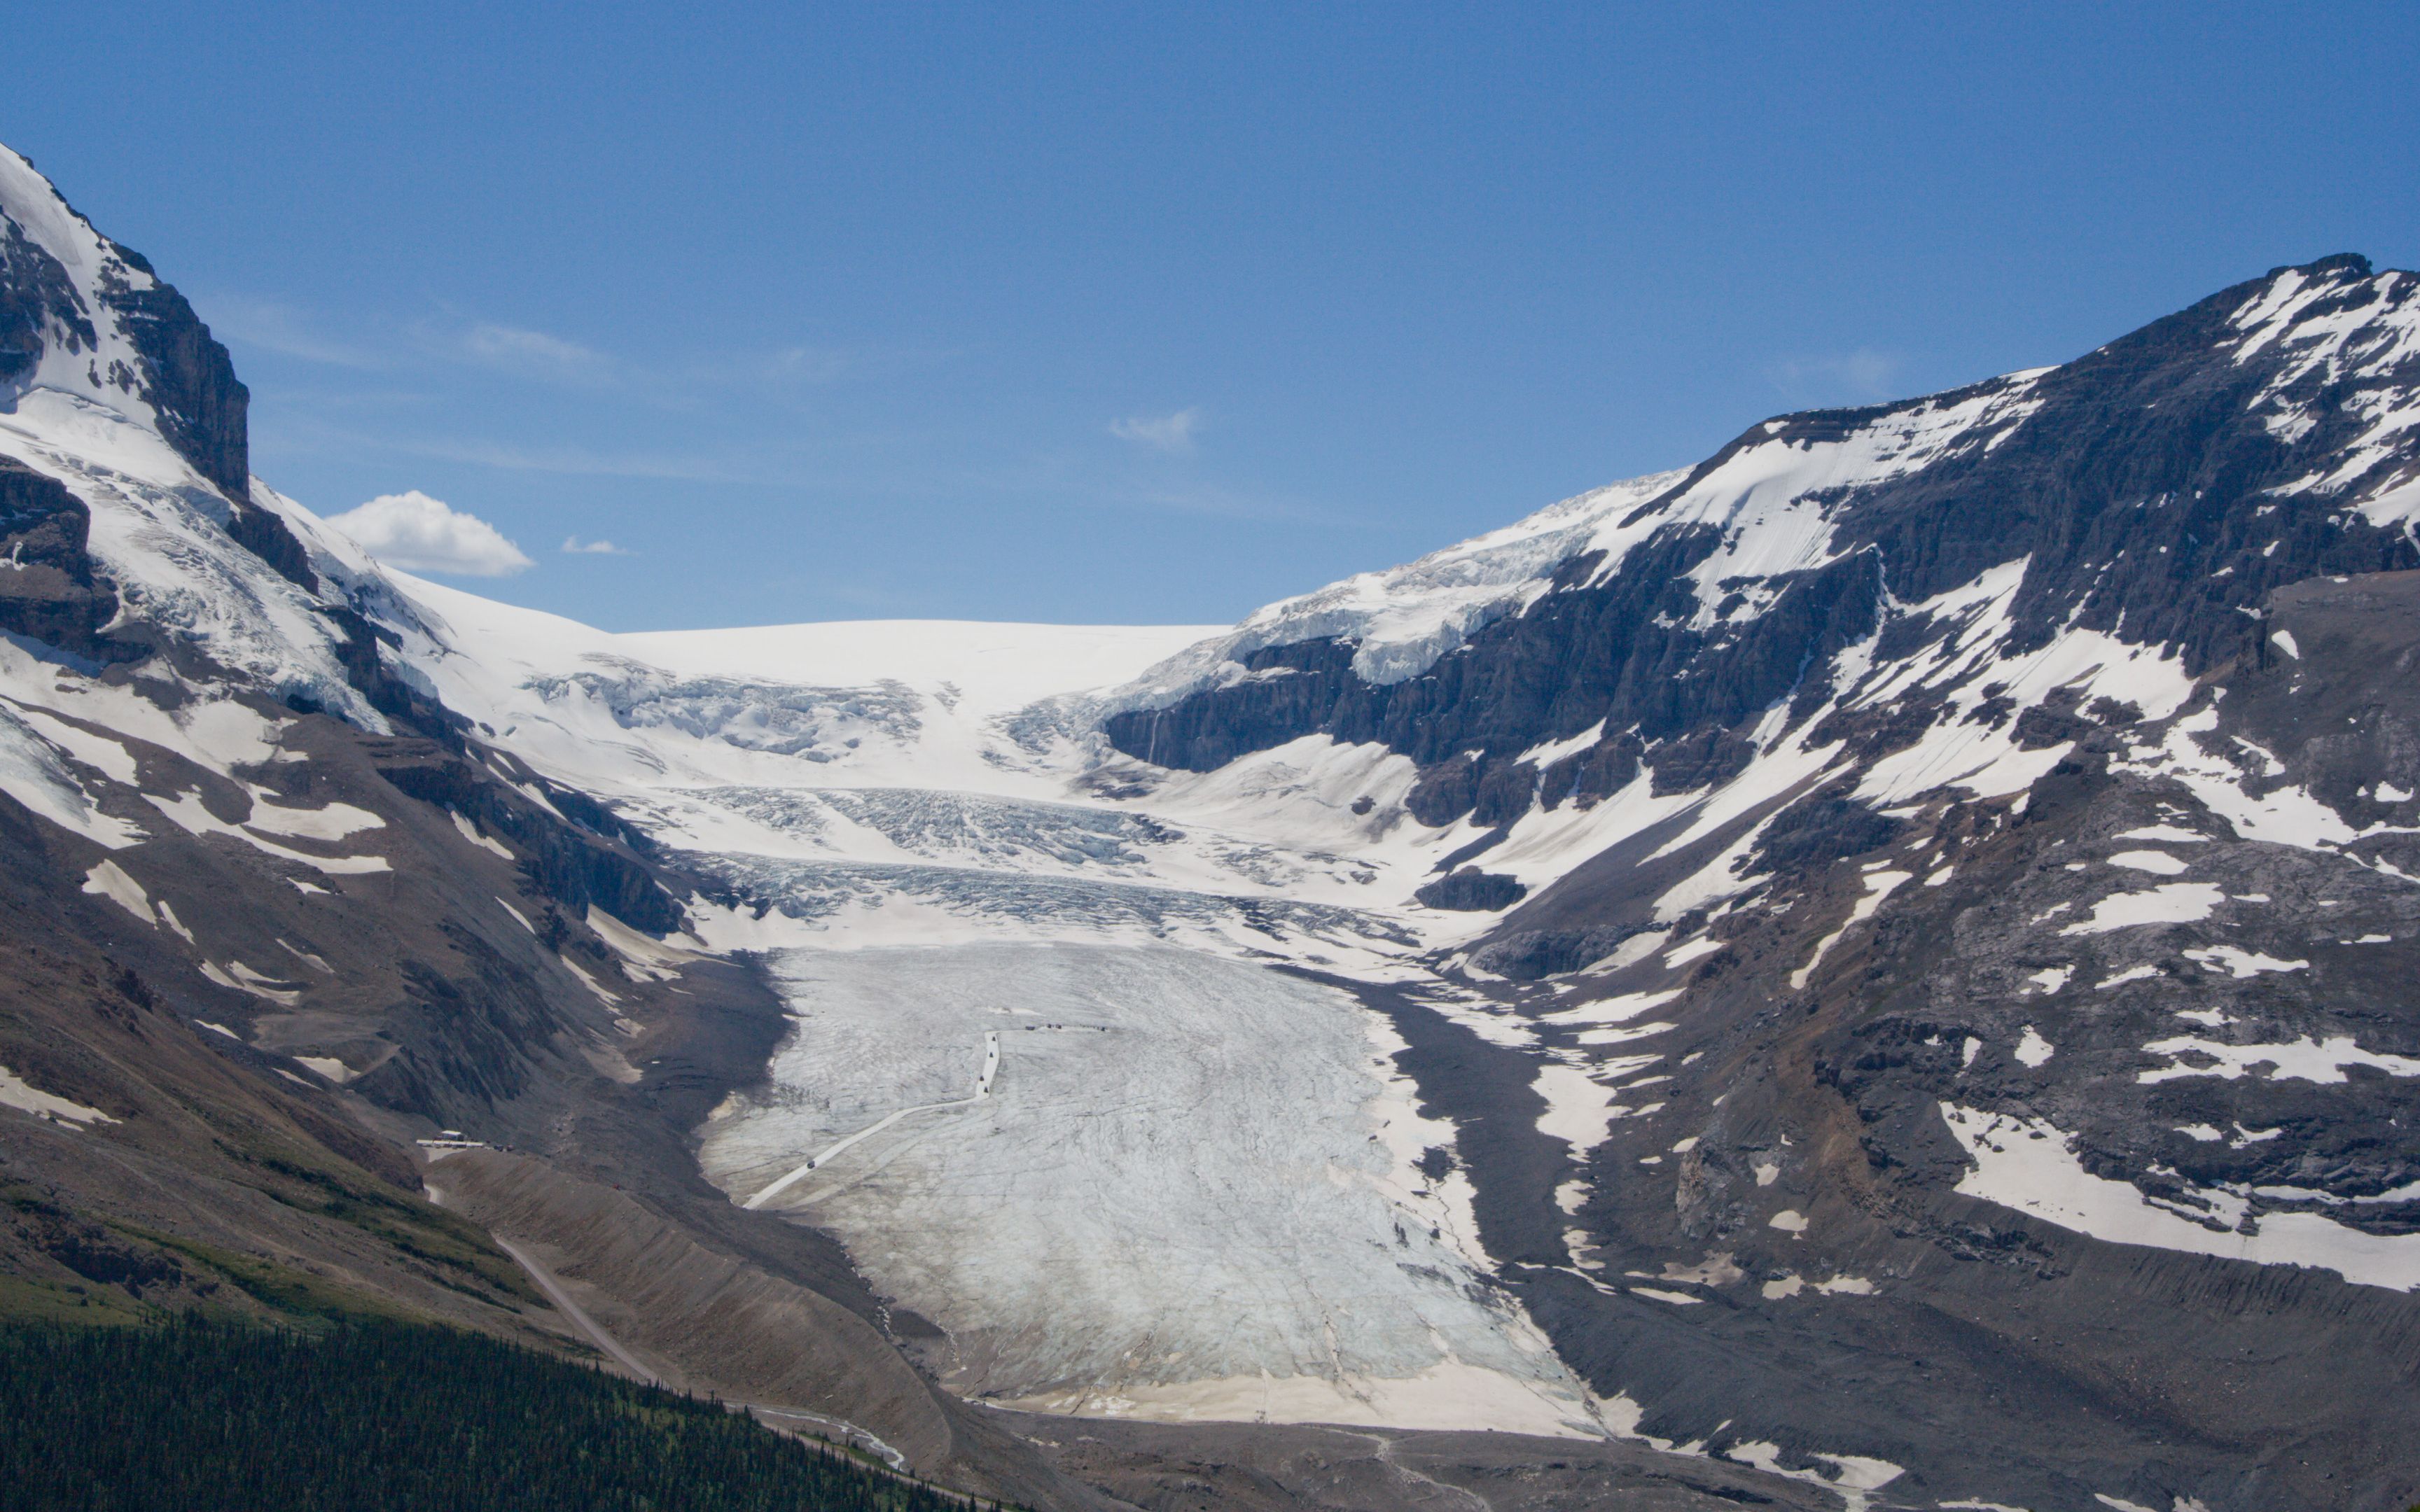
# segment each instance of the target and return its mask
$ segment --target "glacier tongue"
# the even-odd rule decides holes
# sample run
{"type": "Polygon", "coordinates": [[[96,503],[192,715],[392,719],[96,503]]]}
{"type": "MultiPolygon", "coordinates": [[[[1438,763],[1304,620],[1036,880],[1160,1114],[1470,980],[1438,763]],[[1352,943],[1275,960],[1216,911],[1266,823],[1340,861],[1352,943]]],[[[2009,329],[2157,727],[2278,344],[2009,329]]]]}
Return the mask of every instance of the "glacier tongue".
{"type": "Polygon", "coordinates": [[[1402,906],[1452,834],[1408,824],[1399,808],[1410,764],[1327,742],[1120,799],[1087,786],[1104,754],[1095,737],[1060,728],[1036,740],[1025,710],[1129,677],[1201,629],[908,625],[616,637],[394,575],[407,660],[457,709],[540,772],[605,799],[710,881],[691,925],[709,949],[762,955],[794,1015],[762,1093],[730,1100],[702,1134],[701,1163],[731,1197],[832,1228],[883,1291],[947,1331],[938,1370],[959,1392],[1055,1411],[1602,1433],[1595,1402],[1491,1274],[1459,1170],[1426,1177],[1415,1164],[1455,1131],[1421,1119],[1393,1067],[1387,1022],[1345,992],[1265,969],[1274,961],[1398,975],[1423,941],[1402,906]]]}
{"type": "Polygon", "coordinates": [[[1431,1183],[1410,1163],[1451,1130],[1423,1123],[1388,1075],[1383,1022],[1342,992],[1201,952],[1160,946],[1060,943],[781,951],[773,966],[797,1015],[764,1095],[729,1104],[706,1132],[701,1157],[708,1175],[739,1200],[769,1188],[799,1159],[908,1109],[923,1109],[828,1160],[768,1204],[833,1228],[881,1288],[939,1323],[950,1340],[937,1365],[955,1391],[1047,1411],[1182,1417],[1252,1417],[1563,1433],[1596,1430],[1589,1396],[1507,1299],[1486,1288],[1461,1178],[1431,1183]],[[998,1071],[980,1098],[986,1036],[998,1041],[998,1071]]]}

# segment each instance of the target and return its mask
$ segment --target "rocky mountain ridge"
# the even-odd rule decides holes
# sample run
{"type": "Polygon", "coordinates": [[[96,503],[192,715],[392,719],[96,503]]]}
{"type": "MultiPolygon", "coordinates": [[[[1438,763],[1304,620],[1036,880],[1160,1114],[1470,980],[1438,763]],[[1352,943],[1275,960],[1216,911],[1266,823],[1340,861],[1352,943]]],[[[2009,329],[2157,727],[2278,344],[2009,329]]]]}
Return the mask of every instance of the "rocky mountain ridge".
{"type": "MultiPolygon", "coordinates": [[[[2070,363],[1898,405],[1789,416],[1761,424],[1696,469],[1556,506],[1590,528],[1528,532],[1528,576],[1499,590],[1500,615],[1465,614],[1465,624],[1373,666],[1363,636],[1287,605],[1256,618],[1213,670],[1129,694],[1103,727],[1123,752],[1195,770],[1311,733],[1388,744],[1424,766],[1419,814],[1438,825],[1477,810],[1491,825],[1535,803],[1609,793],[1651,747],[1665,752],[1659,789],[1683,792],[1742,759],[1741,731],[1777,703],[1802,718],[1838,688],[1839,653],[1889,626],[1873,657],[1895,662],[1944,639],[1947,618],[1919,608],[2020,562],[2005,651],[2024,656],[2072,627],[2174,653],[2188,677],[2257,650],[2258,608],[2274,588],[2316,575],[2412,568],[2410,428],[2420,422],[2420,284],[2344,255],[2246,282],[2070,363]],[[1525,753],[1594,732],[1596,738],[1523,774],[1525,753]]],[[[1895,707],[1892,740],[1914,741],[1922,728],[1895,707]]]]}

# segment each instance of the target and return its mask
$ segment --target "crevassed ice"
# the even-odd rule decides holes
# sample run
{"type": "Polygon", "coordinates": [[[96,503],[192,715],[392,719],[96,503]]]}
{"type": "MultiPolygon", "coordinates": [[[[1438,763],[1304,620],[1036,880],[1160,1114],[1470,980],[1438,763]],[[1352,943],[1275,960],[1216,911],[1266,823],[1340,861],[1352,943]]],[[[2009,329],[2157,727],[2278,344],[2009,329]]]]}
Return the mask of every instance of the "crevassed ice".
{"type": "Polygon", "coordinates": [[[951,1337],[943,1379],[959,1392],[1065,1411],[1503,1427],[1558,1433],[1592,1426],[1586,1394],[1512,1306],[1484,1289],[1452,1204],[1403,1168],[1419,1151],[1388,1139],[1412,1108],[1388,1100],[1369,1011],[1339,991],[1187,950],[1078,944],[977,944],[923,949],[783,952],[775,969],[796,1014],[765,1095],[708,1125],[701,1154],[708,1177],[743,1201],[829,1148],[906,1108],[928,1107],[837,1153],[769,1203],[834,1230],[882,1290],[940,1324],[951,1337]],[[970,1101],[982,1072],[986,1034],[999,1035],[999,1064],[985,1096],[970,1101]]]}

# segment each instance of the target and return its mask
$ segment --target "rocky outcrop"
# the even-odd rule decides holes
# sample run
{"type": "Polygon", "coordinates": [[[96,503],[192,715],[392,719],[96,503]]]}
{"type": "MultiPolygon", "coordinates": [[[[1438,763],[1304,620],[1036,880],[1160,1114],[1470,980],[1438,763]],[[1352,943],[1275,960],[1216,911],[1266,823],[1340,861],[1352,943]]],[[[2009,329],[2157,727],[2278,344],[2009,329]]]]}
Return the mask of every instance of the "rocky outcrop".
{"type": "Polygon", "coordinates": [[[249,502],[248,389],[238,378],[226,348],[214,339],[178,289],[157,279],[149,264],[138,255],[110,242],[109,249],[124,267],[145,275],[139,282],[119,276],[104,282],[103,298],[142,361],[138,391],[156,415],[161,435],[200,473],[239,507],[249,502]]]}
{"type": "Polygon", "coordinates": [[[56,256],[31,238],[13,221],[0,215],[0,383],[12,394],[33,375],[50,340],[62,340],[73,350],[98,350],[99,337],[90,314],[82,308],[71,279],[56,256]]]}
{"type": "Polygon", "coordinates": [[[140,657],[143,647],[104,637],[102,632],[117,613],[117,599],[106,583],[96,579],[86,547],[90,519],[88,509],[57,482],[8,458],[0,457],[0,629],[96,662],[140,657]]]}
{"type": "MultiPolygon", "coordinates": [[[[644,931],[660,934],[682,928],[682,909],[631,847],[620,822],[587,796],[556,788],[544,807],[458,751],[428,741],[397,739],[375,742],[379,775],[400,792],[472,821],[483,830],[505,838],[521,859],[521,872],[532,891],[558,902],[577,918],[593,905],[644,931]],[[583,824],[567,823],[562,809],[582,816],[583,824]]],[[[536,776],[525,773],[522,779],[535,791],[536,776]]]]}
{"type": "Polygon", "coordinates": [[[1416,891],[1416,901],[1431,907],[1451,911],[1492,912],[1509,908],[1528,894],[1527,886],[1510,875],[1483,872],[1476,867],[1466,865],[1416,891]]]}

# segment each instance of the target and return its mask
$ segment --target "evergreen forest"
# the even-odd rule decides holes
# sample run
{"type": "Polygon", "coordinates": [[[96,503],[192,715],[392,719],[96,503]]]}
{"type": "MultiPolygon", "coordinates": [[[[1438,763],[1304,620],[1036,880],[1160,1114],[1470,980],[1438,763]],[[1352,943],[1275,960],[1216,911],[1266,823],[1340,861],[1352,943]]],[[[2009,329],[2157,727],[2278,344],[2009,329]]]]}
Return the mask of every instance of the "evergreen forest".
{"type": "Polygon", "coordinates": [[[976,1504],[777,1433],[724,1404],[650,1387],[475,1334],[380,1320],[346,1321],[318,1334],[190,1316],[138,1328],[0,1327],[0,1509],[9,1512],[960,1512],[976,1504]]]}

